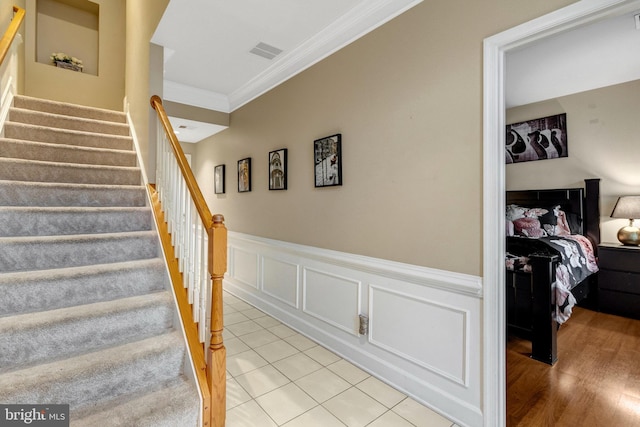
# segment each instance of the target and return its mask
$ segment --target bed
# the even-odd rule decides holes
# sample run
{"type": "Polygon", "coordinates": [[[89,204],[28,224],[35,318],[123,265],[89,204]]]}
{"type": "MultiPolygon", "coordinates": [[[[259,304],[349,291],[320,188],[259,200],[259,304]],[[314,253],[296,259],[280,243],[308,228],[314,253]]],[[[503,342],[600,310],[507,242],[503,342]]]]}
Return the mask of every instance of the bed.
{"type": "Polygon", "coordinates": [[[597,246],[600,242],[599,179],[586,179],[584,188],[544,190],[509,191],[506,195],[507,216],[506,265],[507,326],[508,332],[532,340],[532,358],[551,365],[557,361],[557,331],[560,325],[568,320],[573,306],[593,299],[592,290],[596,290],[597,246]]]}

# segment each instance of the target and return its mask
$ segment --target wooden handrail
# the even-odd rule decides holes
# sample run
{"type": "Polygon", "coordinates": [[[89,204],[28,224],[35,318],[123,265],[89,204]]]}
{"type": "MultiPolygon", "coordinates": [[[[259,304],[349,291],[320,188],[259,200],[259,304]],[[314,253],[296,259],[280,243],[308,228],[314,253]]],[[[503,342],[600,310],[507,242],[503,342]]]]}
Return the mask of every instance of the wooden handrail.
{"type": "Polygon", "coordinates": [[[162,104],[161,98],[157,95],[153,95],[150,101],[151,105],[157,113],[158,117],[162,124],[176,157],[179,167],[188,187],[199,215],[206,229],[210,229],[213,224],[213,218],[199,187],[191,169],[188,165],[188,163],[162,104]]]}
{"type": "Polygon", "coordinates": [[[9,26],[0,40],[0,64],[3,62],[18,31],[18,30],[24,19],[25,14],[25,10],[17,6],[13,6],[14,15],[11,22],[9,26]]]}
{"type": "MultiPolygon", "coordinates": [[[[227,230],[224,224],[224,217],[219,214],[212,216],[174,132],[160,98],[155,94],[150,101],[158,116],[173,152],[186,186],[203,225],[206,230],[208,239],[207,256],[208,273],[211,279],[211,303],[210,344],[206,356],[206,363],[202,361],[205,352],[198,339],[196,329],[192,320],[193,308],[188,303],[184,288],[180,289],[177,283],[183,283],[177,260],[172,249],[165,251],[175,290],[190,349],[197,372],[197,377],[203,397],[203,426],[208,427],[224,427],[226,418],[226,349],[223,342],[223,292],[222,285],[227,266],[227,230]],[[202,365],[206,366],[206,383],[203,379],[202,365]]],[[[164,236],[163,245],[171,246],[171,237],[167,238],[169,231],[163,219],[159,222],[159,230],[164,236]]],[[[152,188],[155,197],[158,193],[152,188]]],[[[156,217],[162,216],[161,212],[156,217]]],[[[161,211],[161,205],[157,209],[161,211]]],[[[160,201],[156,199],[159,206],[160,201]]]]}

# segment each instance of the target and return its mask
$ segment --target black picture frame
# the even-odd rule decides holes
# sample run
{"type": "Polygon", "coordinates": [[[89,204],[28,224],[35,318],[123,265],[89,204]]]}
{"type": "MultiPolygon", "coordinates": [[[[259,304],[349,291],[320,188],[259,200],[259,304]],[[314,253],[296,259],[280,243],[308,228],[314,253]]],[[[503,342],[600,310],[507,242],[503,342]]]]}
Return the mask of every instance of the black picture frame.
{"type": "Polygon", "coordinates": [[[222,165],[218,165],[214,167],[214,194],[225,194],[225,166],[223,163],[222,165]]]}
{"type": "Polygon", "coordinates": [[[245,158],[238,161],[238,191],[239,193],[251,191],[251,158],[245,158]]]}
{"type": "Polygon", "coordinates": [[[341,134],[333,135],[318,139],[314,141],[314,179],[315,187],[323,187],[340,186],[343,184],[342,169],[342,152],[341,145],[342,141],[341,134]]]}
{"type": "Polygon", "coordinates": [[[287,148],[270,151],[268,159],[269,161],[268,167],[269,173],[269,190],[287,190],[287,148]]]}
{"type": "Polygon", "coordinates": [[[505,153],[505,160],[506,164],[566,157],[568,157],[567,122],[566,112],[561,114],[506,125],[505,153]]]}

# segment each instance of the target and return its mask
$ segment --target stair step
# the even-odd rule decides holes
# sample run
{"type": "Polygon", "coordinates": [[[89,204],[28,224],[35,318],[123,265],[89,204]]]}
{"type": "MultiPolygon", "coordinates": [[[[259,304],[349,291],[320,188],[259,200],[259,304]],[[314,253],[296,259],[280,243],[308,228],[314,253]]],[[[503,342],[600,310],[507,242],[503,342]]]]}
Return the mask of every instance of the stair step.
{"type": "Polygon", "coordinates": [[[58,129],[24,123],[10,122],[5,122],[4,129],[4,136],[8,138],[34,141],[50,143],[59,143],[69,145],[100,148],[127,150],[132,150],[133,144],[133,139],[129,136],[112,135],[65,129],[58,129]]]}
{"type": "Polygon", "coordinates": [[[120,123],[126,123],[126,114],[122,112],[86,106],[37,98],[20,95],[16,95],[13,99],[13,103],[14,107],[56,114],[88,118],[105,121],[110,121],[120,123]]]}
{"type": "Polygon", "coordinates": [[[133,341],[167,332],[172,326],[173,316],[171,296],[167,291],[115,300],[0,318],[0,346],[3,350],[0,354],[0,372],[21,368],[35,363],[56,360],[85,352],[133,341]]]}
{"type": "Polygon", "coordinates": [[[70,426],[197,427],[201,419],[201,402],[192,376],[185,376],[185,369],[190,366],[178,315],[159,241],[126,115],[120,112],[18,95],[14,97],[0,137],[0,303],[0,401],[4,404],[32,402],[70,405],[70,426]]]}
{"type": "Polygon", "coordinates": [[[0,206],[108,206],[145,206],[147,202],[147,196],[145,188],[139,185],[108,185],[78,184],[43,182],[5,181],[0,180],[0,206]]]}
{"type": "Polygon", "coordinates": [[[85,184],[128,185],[140,185],[141,181],[139,167],[127,167],[92,165],[81,165],[70,163],[66,163],[0,158],[0,180],[10,180],[38,182],[78,183],[85,184]]]}
{"type": "Polygon", "coordinates": [[[169,384],[181,375],[184,358],[184,341],[178,332],[173,332],[49,363],[45,363],[28,368],[17,370],[0,375],[0,402],[7,404],[30,402],[44,402],[52,404],[69,404],[72,419],[76,411],[89,410],[104,403],[111,398],[145,392],[151,389],[157,389],[169,384]]]}
{"type": "Polygon", "coordinates": [[[35,271],[17,272],[0,274],[0,318],[5,316],[35,312],[41,310],[53,310],[77,305],[94,303],[150,293],[167,289],[168,283],[164,261],[160,258],[145,259],[115,263],[35,271]]]}
{"type": "Polygon", "coordinates": [[[28,160],[83,164],[135,167],[137,164],[137,160],[135,152],[130,150],[114,150],[101,148],[81,147],[70,145],[46,143],[14,139],[0,138],[0,157],[28,160]]]}
{"type": "Polygon", "coordinates": [[[6,207],[0,206],[0,224],[5,224],[0,229],[0,237],[35,236],[46,236],[96,233],[94,234],[151,230],[153,222],[150,208],[146,207],[15,207],[6,207]]]}
{"type": "Polygon", "coordinates": [[[180,378],[159,390],[142,395],[126,396],[115,402],[111,402],[103,407],[93,407],[85,417],[80,410],[71,416],[70,427],[120,427],[125,426],[148,427],[159,427],[194,426],[198,425],[199,412],[198,393],[190,383],[184,379],[180,378]],[[82,418],[74,418],[74,415],[82,418]]]}
{"type": "Polygon", "coordinates": [[[0,180],[0,206],[85,206],[89,207],[108,206],[145,206],[147,202],[146,190],[143,186],[137,185],[132,186],[126,185],[102,185],[86,184],[34,182],[0,180]]]}
{"type": "Polygon", "coordinates": [[[129,126],[125,123],[118,123],[106,121],[67,116],[65,115],[42,112],[12,107],[9,110],[8,121],[17,122],[49,127],[54,128],[75,130],[105,134],[129,136],[129,126]]]}
{"type": "Polygon", "coordinates": [[[7,272],[39,270],[110,263],[131,260],[154,258],[158,256],[158,239],[155,231],[140,231],[138,232],[60,236],[8,237],[0,237],[0,272],[7,272]]]}

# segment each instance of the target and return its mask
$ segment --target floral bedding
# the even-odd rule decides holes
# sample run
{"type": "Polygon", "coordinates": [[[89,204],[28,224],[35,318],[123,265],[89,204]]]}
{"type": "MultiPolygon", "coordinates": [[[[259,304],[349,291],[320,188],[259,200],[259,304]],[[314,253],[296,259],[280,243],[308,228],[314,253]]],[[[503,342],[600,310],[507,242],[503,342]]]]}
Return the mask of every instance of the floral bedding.
{"type": "Polygon", "coordinates": [[[566,220],[567,216],[558,206],[547,208],[521,208],[511,205],[507,211],[507,225],[509,229],[509,222],[520,224],[513,227],[514,234],[510,234],[508,229],[507,234],[515,237],[508,237],[508,251],[506,259],[507,270],[531,272],[528,255],[533,253],[542,254],[558,254],[561,260],[556,269],[556,280],[552,285],[554,292],[556,306],[555,315],[556,321],[561,324],[568,320],[576,301],[570,290],[590,275],[598,271],[592,244],[585,236],[578,234],[571,234],[571,228],[566,220]]]}

